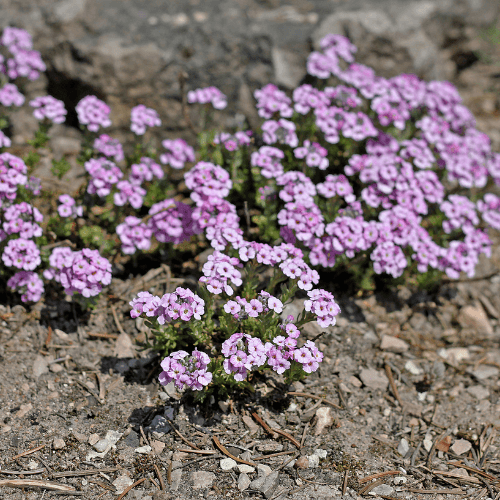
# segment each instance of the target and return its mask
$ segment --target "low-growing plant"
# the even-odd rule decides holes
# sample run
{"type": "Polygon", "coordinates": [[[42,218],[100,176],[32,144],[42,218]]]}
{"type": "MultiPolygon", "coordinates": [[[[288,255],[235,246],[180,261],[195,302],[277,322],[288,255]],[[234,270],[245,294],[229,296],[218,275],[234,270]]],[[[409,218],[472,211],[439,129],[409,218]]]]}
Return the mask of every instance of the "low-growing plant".
{"type": "MultiPolygon", "coordinates": [[[[111,125],[109,106],[94,95],[85,96],[75,107],[83,138],[77,161],[84,167],[87,183],[75,193],[42,193],[40,180],[31,176],[49,143],[51,125],[65,122],[65,104],[50,96],[39,96],[28,103],[40,125],[21,159],[11,153],[9,110],[24,105],[23,81],[36,78],[46,68],[27,31],[6,27],[0,38],[0,106],[0,273],[11,290],[19,293],[23,302],[37,302],[44,296],[44,279],[54,281],[69,295],[75,294],[88,306],[112,280],[112,262],[146,253],[171,260],[185,247],[213,247],[196,292],[183,288],[156,298],[144,290],[132,302],[132,316],[145,315],[153,330],[148,345],[166,356],[160,381],[197,390],[203,397],[214,391],[220,394],[250,386],[253,374],[270,368],[291,382],[315,370],[323,357],[311,341],[301,344],[300,327],[315,318],[322,327],[333,325],[339,309],[329,291],[313,288],[319,281],[318,269],[337,271],[337,276],[350,277],[358,289],[373,289],[377,280],[396,280],[432,289],[445,274],[454,280],[463,272],[473,277],[480,254],[491,255],[488,228],[500,229],[500,197],[486,191],[494,184],[500,185],[500,154],[492,152],[488,136],[476,130],[474,117],[462,103],[456,88],[448,82],[426,82],[407,74],[385,79],[353,59],[357,48],[345,37],[330,34],[320,42],[321,50],[310,53],[307,63],[308,81],[288,94],[271,84],[255,91],[256,108],[263,121],[257,130],[222,131],[213,127],[212,111],[226,108],[227,98],[215,87],[191,90],[186,102],[203,106],[197,151],[182,139],[164,139],[161,152],[143,139],[148,128],[162,126],[158,112],[141,104],[131,110],[131,130],[136,136],[135,144],[125,145],[101,130],[111,125]],[[282,308],[300,288],[310,295],[299,318],[281,318],[282,308]],[[39,194],[55,209],[43,215],[37,207],[39,194]]],[[[61,180],[71,168],[66,158],[52,162],[52,173],[61,180]]]]}

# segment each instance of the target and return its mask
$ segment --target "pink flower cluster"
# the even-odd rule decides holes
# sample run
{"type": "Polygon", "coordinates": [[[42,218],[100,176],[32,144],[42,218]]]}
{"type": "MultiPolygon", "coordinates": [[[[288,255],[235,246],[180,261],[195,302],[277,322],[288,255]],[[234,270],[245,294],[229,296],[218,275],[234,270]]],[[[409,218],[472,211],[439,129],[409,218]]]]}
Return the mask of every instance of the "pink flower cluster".
{"type": "Polygon", "coordinates": [[[265,121],[262,125],[263,137],[264,142],[268,144],[273,144],[277,142],[281,144],[284,144],[294,148],[298,146],[298,138],[296,134],[296,125],[290,121],[282,118],[276,121],[272,120],[265,121]]]}
{"type": "Polygon", "coordinates": [[[110,109],[108,105],[93,95],[88,95],[79,101],[75,108],[78,116],[78,120],[82,125],[86,125],[88,130],[92,132],[97,132],[100,127],[109,127],[111,124],[111,120],[109,119],[110,109]]]}
{"type": "Polygon", "coordinates": [[[161,166],[152,159],[147,157],[142,157],[139,163],[131,165],[131,172],[129,178],[132,183],[139,185],[146,181],[152,181],[154,177],[161,179],[165,176],[161,166]]]}
{"type": "Polygon", "coordinates": [[[245,380],[247,373],[255,367],[259,367],[265,364],[267,358],[265,347],[260,339],[244,333],[235,333],[222,344],[222,353],[226,358],[223,363],[224,370],[228,374],[233,374],[235,381],[241,381],[245,380]]]}
{"type": "Polygon", "coordinates": [[[201,103],[199,104],[211,103],[214,108],[219,110],[224,109],[227,105],[227,97],[217,88],[213,86],[203,88],[199,88],[193,91],[189,91],[187,94],[187,101],[190,103],[201,103]]]}
{"type": "Polygon", "coordinates": [[[43,216],[39,210],[26,202],[20,202],[22,203],[10,205],[6,207],[2,217],[4,218],[3,227],[6,235],[18,234],[22,238],[28,239],[42,236],[42,228],[37,224],[43,221],[43,216]]]}
{"type": "Polygon", "coordinates": [[[22,29],[11,27],[5,27],[0,40],[0,44],[8,48],[13,57],[7,59],[6,66],[1,65],[2,72],[7,74],[10,79],[15,79],[19,77],[26,77],[30,80],[36,80],[40,72],[44,72],[46,68],[38,51],[32,50],[32,39],[30,34],[22,29]]]}
{"type": "Polygon", "coordinates": [[[37,266],[41,264],[40,251],[36,243],[31,240],[23,238],[19,238],[17,239],[10,239],[4,249],[2,256],[3,263],[8,267],[15,267],[27,271],[33,271],[37,266]]]}
{"type": "Polygon", "coordinates": [[[116,232],[120,239],[121,243],[121,249],[123,253],[129,255],[134,254],[138,250],[147,251],[151,246],[151,238],[154,231],[140,219],[134,216],[127,216],[123,223],[119,224],[116,229],[116,232]]]}
{"type": "Polygon", "coordinates": [[[151,216],[147,222],[147,226],[152,232],[158,242],[178,244],[189,239],[195,234],[199,234],[200,230],[196,222],[193,218],[193,209],[188,205],[172,199],[167,199],[151,206],[149,213],[151,216]]]}
{"type": "Polygon", "coordinates": [[[244,319],[248,317],[257,318],[261,313],[266,314],[273,310],[276,314],[280,314],[283,310],[283,303],[277,298],[264,291],[260,291],[257,298],[248,300],[239,296],[235,297],[235,300],[230,300],[224,305],[223,309],[227,314],[231,314],[236,319],[244,319]]]}
{"type": "Polygon", "coordinates": [[[306,165],[310,167],[316,167],[320,169],[320,170],[324,170],[328,168],[329,164],[327,157],[328,151],[324,148],[318,143],[305,140],[302,146],[294,149],[294,157],[301,159],[306,158],[306,165]]]}
{"type": "Polygon", "coordinates": [[[260,167],[262,176],[268,179],[272,178],[276,178],[280,176],[284,173],[284,168],[281,162],[285,157],[284,153],[281,149],[269,146],[261,146],[259,150],[251,153],[251,165],[260,167]]]}
{"type": "Polygon", "coordinates": [[[173,381],[178,389],[182,389],[186,387],[192,390],[201,390],[211,382],[213,375],[208,369],[210,359],[208,355],[195,349],[190,356],[186,351],[177,351],[164,358],[161,363],[162,371],[159,376],[160,385],[166,385],[173,381]]]}
{"type": "Polygon", "coordinates": [[[242,284],[241,274],[235,267],[243,267],[237,258],[232,258],[224,254],[216,249],[213,254],[208,256],[207,260],[202,269],[203,275],[199,281],[206,284],[208,290],[212,293],[218,295],[223,291],[228,295],[233,295],[233,290],[229,283],[231,283],[238,287],[242,284]]]}
{"type": "Polygon", "coordinates": [[[274,84],[268,84],[261,89],[259,89],[254,91],[254,96],[257,101],[256,105],[259,116],[268,119],[272,118],[275,113],[279,113],[280,116],[284,118],[289,118],[293,115],[293,111],[291,99],[282,91],[280,91],[274,84]]]}
{"type": "Polygon", "coordinates": [[[142,207],[143,203],[143,198],[146,194],[146,190],[139,186],[126,180],[124,181],[119,181],[116,185],[118,192],[114,193],[114,204],[117,206],[122,206],[128,203],[137,210],[142,207]]]}
{"type": "Polygon", "coordinates": [[[115,162],[119,162],[124,160],[124,156],[123,147],[118,140],[113,138],[106,134],[102,134],[96,138],[93,145],[94,149],[105,156],[110,159],[113,158],[115,162]]]}
{"type": "Polygon", "coordinates": [[[12,276],[7,282],[7,286],[14,291],[17,291],[21,296],[22,302],[38,302],[45,290],[43,282],[36,272],[20,271],[12,276]]]}
{"type": "Polygon", "coordinates": [[[160,161],[164,164],[176,169],[182,169],[186,162],[195,162],[195,156],[194,149],[190,146],[182,139],[178,139],[172,140],[168,139],[161,142],[163,146],[168,152],[160,154],[160,161]]]}
{"type": "Polygon", "coordinates": [[[0,90],[0,104],[6,107],[15,106],[19,107],[23,105],[25,100],[24,95],[20,92],[15,84],[6,83],[0,90]]]}
{"type": "Polygon", "coordinates": [[[156,110],[147,107],[143,104],[136,106],[131,110],[131,131],[138,135],[144,135],[146,131],[146,127],[161,126],[162,123],[156,110]]]}
{"type": "Polygon", "coordinates": [[[11,139],[7,136],[5,135],[3,131],[0,130],[0,148],[6,147],[10,147],[11,145],[11,139]]]}
{"type": "Polygon", "coordinates": [[[251,144],[252,130],[246,131],[237,131],[234,135],[224,132],[217,134],[214,139],[214,144],[223,144],[225,148],[229,151],[233,151],[237,150],[240,146],[247,146],[251,144]]]}
{"type": "Polygon", "coordinates": [[[167,293],[161,297],[155,296],[148,292],[141,292],[129,303],[132,308],[130,313],[132,318],[140,317],[143,312],[148,317],[155,317],[160,325],[179,319],[183,321],[188,321],[192,318],[199,320],[204,313],[204,300],[190,290],[179,287],[172,293],[167,293]]]}
{"type": "Polygon", "coordinates": [[[184,175],[186,185],[192,192],[190,197],[197,204],[192,217],[198,224],[201,230],[205,230],[205,235],[215,249],[223,251],[228,243],[236,243],[242,240],[242,232],[239,226],[239,218],[236,213],[235,206],[223,199],[228,195],[232,185],[228,172],[218,165],[203,161],[197,163],[191,170],[184,175]]]}
{"type": "Polygon", "coordinates": [[[49,95],[35,98],[29,102],[29,105],[34,108],[33,116],[38,120],[42,120],[46,119],[56,124],[64,123],[67,112],[63,102],[49,95]]]}
{"type": "Polygon", "coordinates": [[[477,209],[482,215],[483,220],[489,224],[492,228],[499,230],[500,228],[500,198],[492,193],[488,193],[484,195],[483,200],[479,200],[476,205],[477,205],[477,209]]]}
{"type": "Polygon", "coordinates": [[[105,258],[100,255],[98,250],[93,250],[85,248],[80,251],[74,251],[67,247],[55,247],[49,258],[50,267],[44,271],[43,275],[47,279],[52,279],[61,284],[68,295],[79,293],[84,297],[89,298],[97,295],[102,291],[103,287],[109,285],[112,277],[111,270],[111,263],[105,258]]]}
{"type": "Polygon", "coordinates": [[[123,177],[123,173],[115,163],[104,158],[99,158],[97,159],[91,158],[84,164],[85,168],[90,175],[89,183],[87,187],[87,192],[90,194],[96,194],[100,197],[106,196],[110,193],[113,186],[123,177]]]}
{"type": "Polygon", "coordinates": [[[309,300],[304,301],[304,307],[306,311],[311,312],[316,315],[318,324],[323,328],[336,325],[336,317],[340,312],[340,308],[334,299],[334,296],[329,292],[322,289],[315,289],[308,292],[309,300]]]}
{"type": "Polygon", "coordinates": [[[83,208],[81,205],[79,206],[76,205],[76,201],[70,195],[64,194],[59,196],[58,200],[61,204],[57,208],[58,212],[61,217],[72,217],[74,218],[83,216],[83,208]]]}

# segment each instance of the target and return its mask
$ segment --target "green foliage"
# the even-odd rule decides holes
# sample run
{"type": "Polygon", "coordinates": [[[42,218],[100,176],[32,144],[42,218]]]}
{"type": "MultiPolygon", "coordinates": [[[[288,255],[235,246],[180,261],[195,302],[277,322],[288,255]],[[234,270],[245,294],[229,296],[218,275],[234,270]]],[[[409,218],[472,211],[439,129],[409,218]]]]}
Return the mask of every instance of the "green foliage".
{"type": "Polygon", "coordinates": [[[32,172],[40,160],[41,158],[39,154],[35,151],[33,150],[23,157],[23,159],[28,168],[29,172],[32,172]]]}
{"type": "Polygon", "coordinates": [[[61,160],[57,161],[53,159],[52,162],[51,173],[55,176],[60,180],[62,179],[67,172],[71,169],[71,165],[70,164],[66,158],[62,158],[61,160]]]}
{"type": "Polygon", "coordinates": [[[34,139],[30,140],[27,141],[27,143],[35,148],[41,148],[45,147],[48,143],[50,138],[49,137],[47,133],[48,129],[48,128],[41,125],[37,131],[36,131],[34,139]]]}

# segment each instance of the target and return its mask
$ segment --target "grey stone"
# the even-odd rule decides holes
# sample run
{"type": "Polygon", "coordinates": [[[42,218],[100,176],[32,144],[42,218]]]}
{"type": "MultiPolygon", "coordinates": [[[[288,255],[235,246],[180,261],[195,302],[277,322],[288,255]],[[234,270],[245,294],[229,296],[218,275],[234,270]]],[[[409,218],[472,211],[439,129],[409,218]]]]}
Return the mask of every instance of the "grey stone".
{"type": "Polygon", "coordinates": [[[49,371],[48,366],[47,360],[41,355],[37,355],[32,367],[33,373],[33,375],[37,378],[46,373],[49,371]]]}
{"type": "Polygon", "coordinates": [[[368,387],[375,390],[379,389],[383,390],[387,389],[389,382],[385,374],[380,371],[373,369],[363,369],[359,375],[362,382],[368,387]]]}
{"type": "Polygon", "coordinates": [[[116,340],[115,348],[113,354],[116,358],[135,358],[135,348],[129,335],[125,333],[121,333],[116,340]]]}
{"type": "Polygon", "coordinates": [[[472,446],[470,442],[464,439],[460,439],[456,441],[455,442],[451,447],[452,452],[458,455],[464,454],[470,450],[472,446]]]}
{"type": "Polygon", "coordinates": [[[63,449],[66,445],[65,441],[61,438],[54,438],[53,443],[52,445],[54,450],[58,450],[63,449]]]}
{"type": "Polygon", "coordinates": [[[230,458],[220,459],[220,466],[222,470],[230,470],[236,466],[238,464],[237,463],[234,459],[230,458]]]}
{"type": "Polygon", "coordinates": [[[135,431],[131,431],[125,438],[123,441],[123,444],[134,449],[140,446],[140,442],[139,435],[135,431]]]}
{"type": "Polygon", "coordinates": [[[205,471],[196,471],[191,474],[191,477],[193,485],[193,489],[202,489],[211,487],[216,477],[214,473],[205,471]]]}
{"type": "Polygon", "coordinates": [[[247,489],[251,483],[251,481],[249,477],[246,473],[242,473],[239,475],[238,482],[238,490],[243,491],[247,489]]]}
{"type": "Polygon", "coordinates": [[[264,478],[264,481],[259,490],[266,498],[271,498],[276,490],[279,480],[279,471],[275,471],[270,474],[264,478]]]}
{"type": "Polygon", "coordinates": [[[399,454],[403,457],[405,457],[409,450],[409,445],[408,441],[404,438],[402,438],[398,446],[397,450],[399,454]]]}
{"type": "Polygon", "coordinates": [[[268,466],[264,464],[258,464],[257,466],[257,470],[258,476],[259,478],[264,477],[265,477],[271,473],[272,471],[271,467],[268,466]]]}
{"type": "Polygon", "coordinates": [[[174,471],[173,469],[171,476],[172,480],[172,484],[170,486],[170,490],[175,491],[177,491],[181,483],[182,477],[182,469],[175,469],[174,471]]]}
{"type": "Polygon", "coordinates": [[[255,468],[246,464],[238,464],[237,467],[241,474],[242,473],[251,473],[255,472],[255,468]]]}
{"type": "Polygon", "coordinates": [[[387,484],[382,484],[378,486],[377,486],[370,491],[369,495],[375,496],[379,495],[380,496],[389,496],[393,494],[394,490],[394,488],[387,484]]]}
{"type": "Polygon", "coordinates": [[[87,0],[64,0],[57,3],[54,8],[54,13],[58,21],[62,23],[65,23],[73,20],[77,17],[84,12],[86,6],[87,0]]]}
{"type": "Polygon", "coordinates": [[[479,366],[477,370],[475,370],[471,373],[479,380],[483,380],[492,377],[497,377],[499,373],[499,369],[494,366],[482,365],[479,366]]]}
{"type": "Polygon", "coordinates": [[[475,385],[467,388],[467,392],[478,399],[478,400],[482,400],[488,398],[490,394],[488,389],[484,387],[481,385],[475,385]]]}
{"type": "Polygon", "coordinates": [[[165,434],[171,431],[171,427],[165,417],[160,415],[156,415],[153,419],[150,425],[145,428],[146,431],[153,432],[161,433],[165,434]]]}
{"type": "Polygon", "coordinates": [[[380,348],[382,350],[398,353],[406,352],[409,348],[409,344],[403,340],[389,335],[384,335],[382,338],[380,348]]]}
{"type": "Polygon", "coordinates": [[[272,48],[272,59],[275,72],[275,77],[276,83],[290,89],[295,89],[306,74],[305,65],[306,61],[304,57],[295,51],[287,50],[276,46],[272,48]]]}
{"type": "Polygon", "coordinates": [[[102,439],[93,445],[93,446],[96,451],[100,453],[103,453],[108,447],[110,443],[109,442],[107,439],[102,439]]]}

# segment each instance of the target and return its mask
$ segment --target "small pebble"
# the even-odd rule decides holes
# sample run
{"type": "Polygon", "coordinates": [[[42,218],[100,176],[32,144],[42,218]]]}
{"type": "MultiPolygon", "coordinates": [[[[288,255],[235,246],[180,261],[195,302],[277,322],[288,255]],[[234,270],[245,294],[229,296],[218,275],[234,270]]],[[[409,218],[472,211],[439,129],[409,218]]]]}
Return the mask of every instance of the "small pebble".
{"type": "Polygon", "coordinates": [[[258,463],[257,468],[258,477],[264,477],[270,474],[272,471],[271,467],[268,466],[263,464],[259,464],[258,463]]]}
{"type": "Polygon", "coordinates": [[[147,445],[145,446],[139,447],[134,450],[136,453],[143,454],[149,454],[152,450],[151,446],[147,445]]]}
{"type": "Polygon", "coordinates": [[[319,466],[320,458],[315,454],[314,454],[307,457],[308,459],[308,468],[316,468],[319,466]]]}
{"type": "Polygon", "coordinates": [[[111,483],[115,486],[117,494],[121,494],[127,487],[133,484],[133,482],[131,478],[127,475],[124,474],[119,476],[111,483]]]}
{"type": "Polygon", "coordinates": [[[403,438],[402,438],[398,446],[397,451],[402,457],[405,457],[409,450],[409,444],[407,440],[403,438]]]}
{"type": "Polygon", "coordinates": [[[452,452],[456,454],[456,455],[460,455],[465,453],[469,451],[472,447],[471,443],[467,440],[463,439],[460,439],[456,441],[455,442],[451,447],[452,452]]]}
{"type": "Polygon", "coordinates": [[[203,471],[192,472],[191,477],[193,484],[193,489],[211,488],[213,482],[216,478],[215,474],[211,472],[203,471]]]}
{"type": "Polygon", "coordinates": [[[305,469],[309,467],[309,461],[308,457],[304,456],[302,456],[298,458],[295,463],[295,467],[299,469],[305,469]]]}
{"type": "Polygon", "coordinates": [[[238,479],[238,489],[241,491],[243,491],[247,489],[251,482],[251,481],[247,474],[245,473],[241,473],[238,479]]]}
{"type": "Polygon", "coordinates": [[[237,463],[234,459],[230,458],[220,459],[220,466],[222,470],[230,470],[234,468],[237,464],[237,463]]]}
{"type": "Polygon", "coordinates": [[[94,433],[90,435],[88,441],[91,446],[94,446],[100,439],[99,435],[94,433]]]}
{"type": "Polygon", "coordinates": [[[240,473],[251,473],[255,472],[255,468],[251,466],[244,464],[238,464],[237,466],[240,473]]]}
{"type": "Polygon", "coordinates": [[[61,438],[55,438],[53,441],[53,448],[54,450],[58,450],[63,449],[66,445],[65,441],[61,438]]]}
{"type": "Polygon", "coordinates": [[[96,451],[100,453],[104,452],[108,447],[110,443],[109,442],[107,439],[103,439],[101,440],[100,440],[96,443],[93,446],[96,451]]]}

